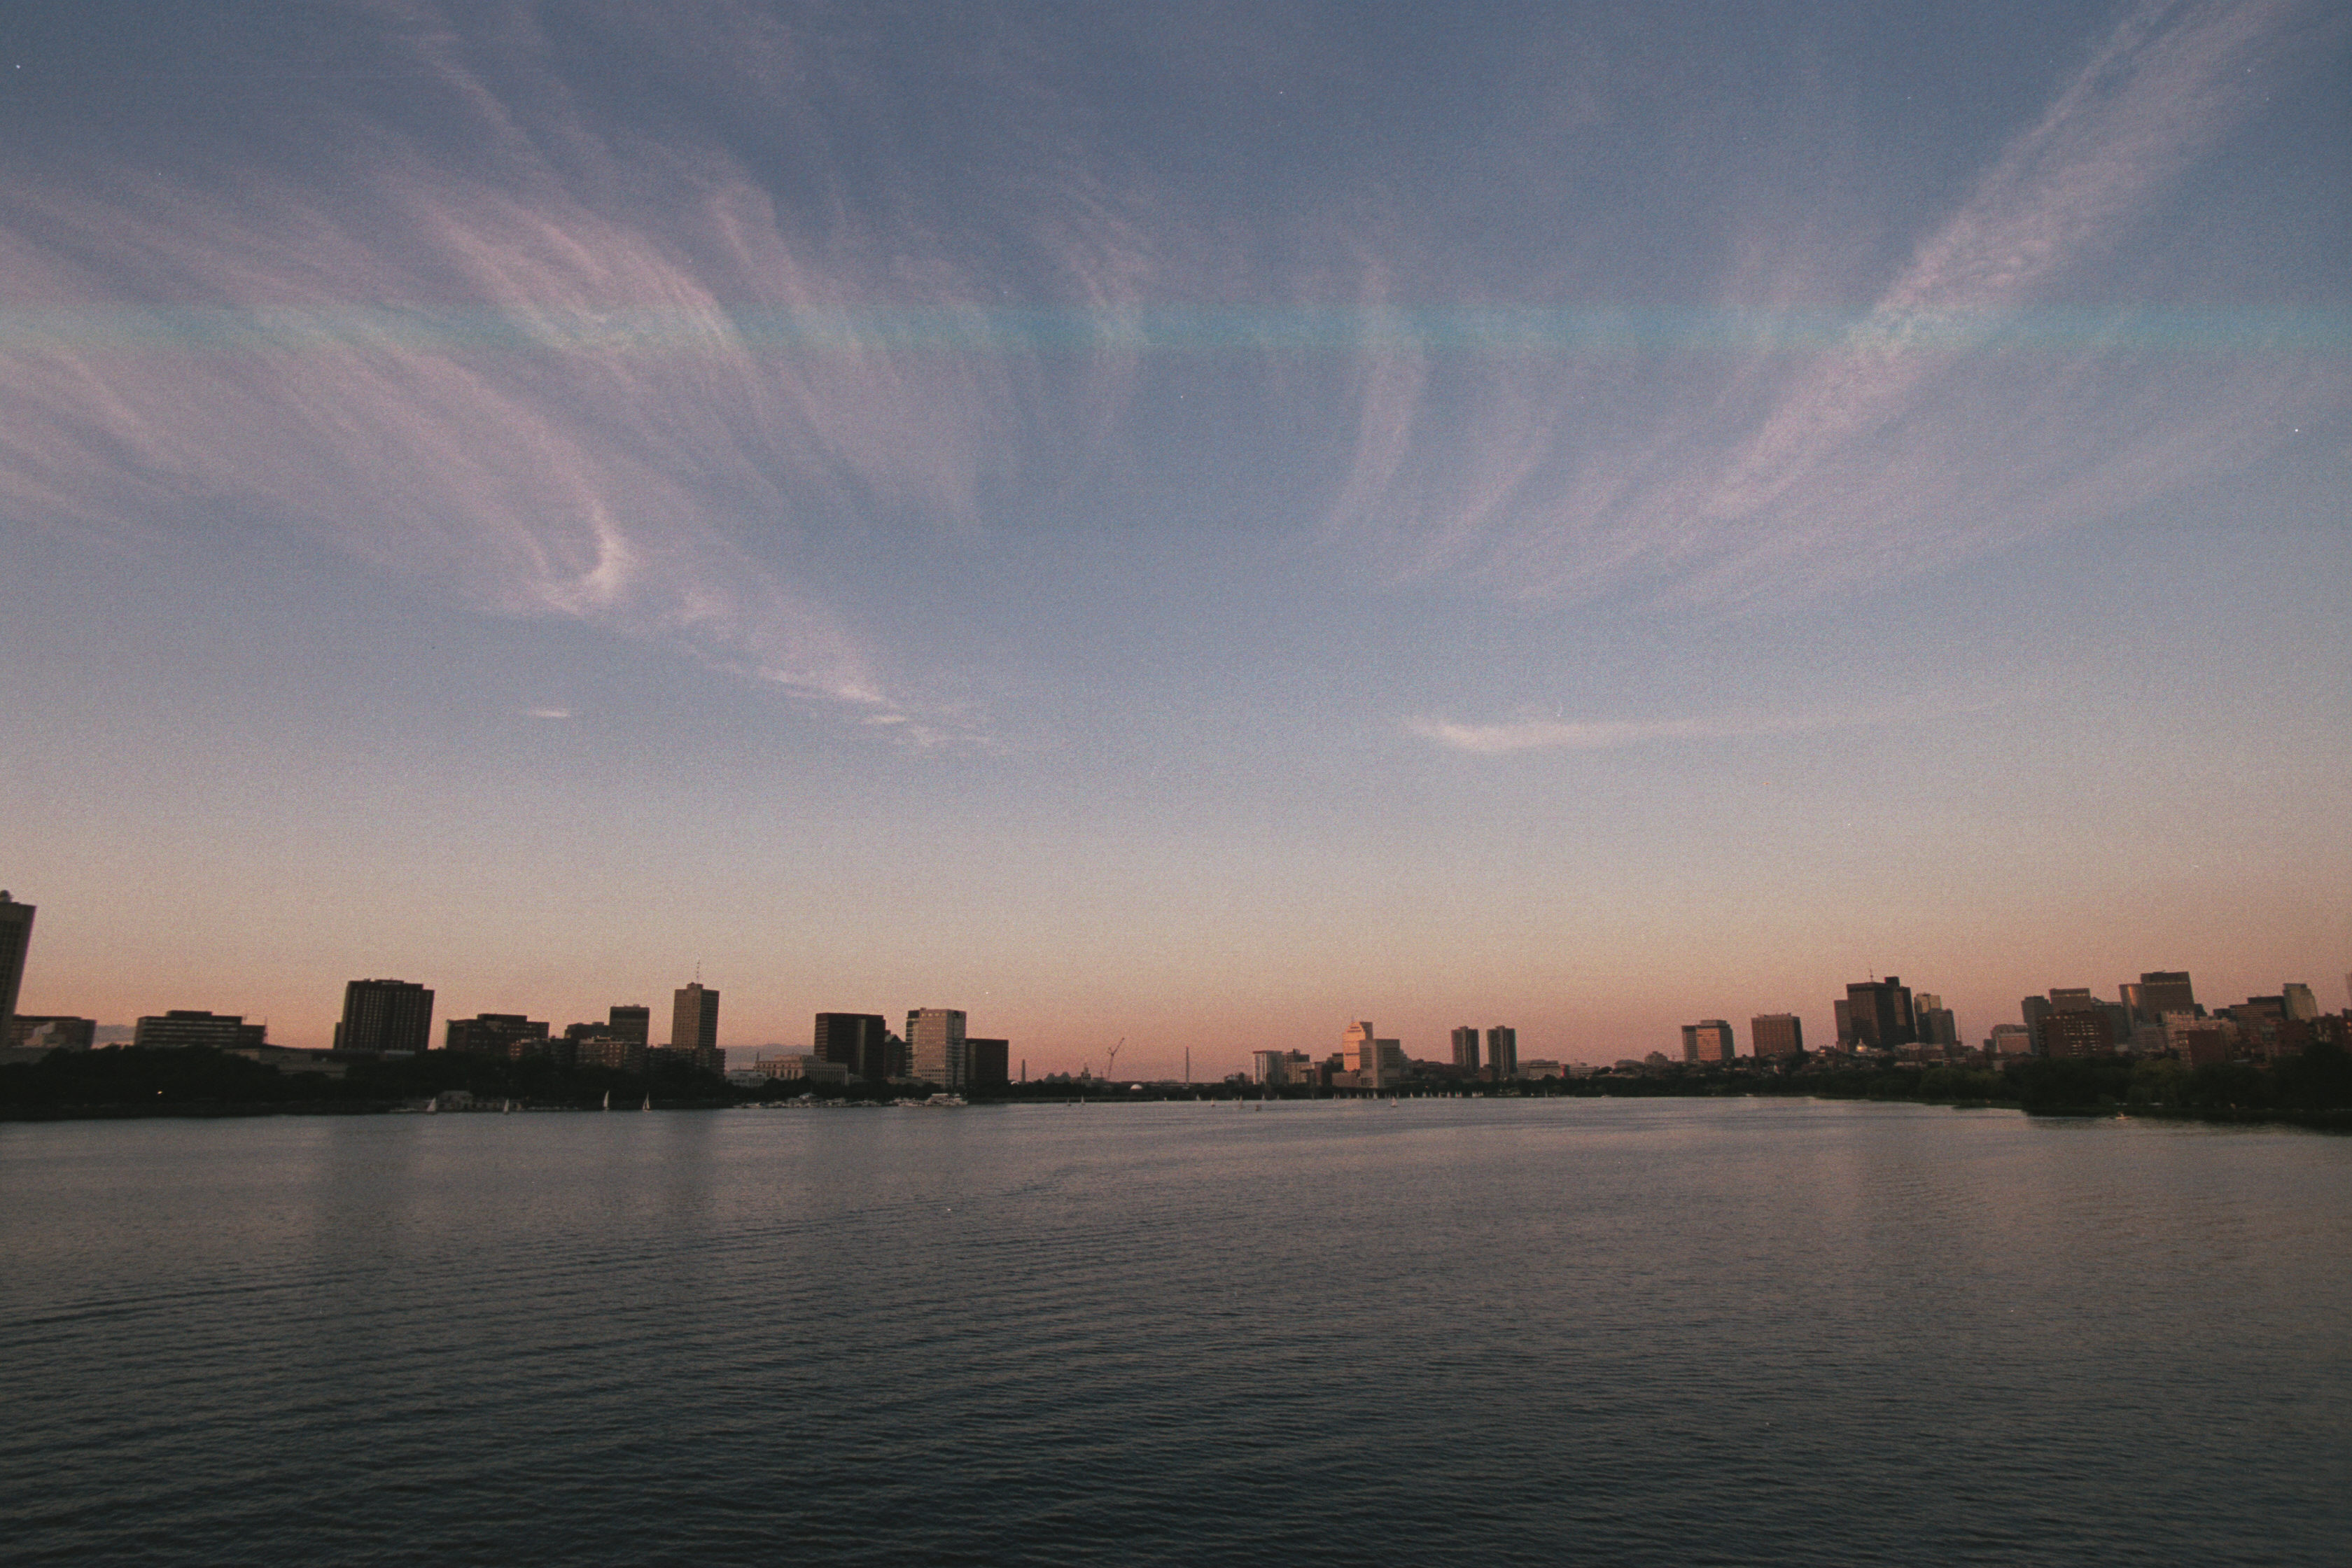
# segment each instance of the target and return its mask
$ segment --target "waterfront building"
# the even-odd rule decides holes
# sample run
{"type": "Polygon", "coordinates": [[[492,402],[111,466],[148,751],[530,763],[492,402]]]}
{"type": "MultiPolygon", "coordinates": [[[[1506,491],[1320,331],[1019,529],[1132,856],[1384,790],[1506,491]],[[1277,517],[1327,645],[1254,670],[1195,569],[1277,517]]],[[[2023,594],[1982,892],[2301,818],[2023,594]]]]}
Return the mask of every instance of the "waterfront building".
{"type": "Polygon", "coordinates": [[[650,1006],[646,1005],[615,1005],[609,1008],[607,1032],[611,1037],[635,1045],[641,1049],[650,1045],[650,1006]]]}
{"type": "Polygon", "coordinates": [[[1454,1068],[1464,1075],[1475,1077],[1478,1072],[1480,1062],[1480,1033],[1477,1027],[1465,1026],[1454,1028],[1452,1032],[1452,1052],[1454,1068]]]}
{"type": "Polygon", "coordinates": [[[1753,1016],[1750,1026],[1751,1051],[1756,1058],[1765,1059],[1802,1056],[1803,1048],[1801,1019],[1794,1014],[1784,1014],[1753,1016]]]}
{"type": "Polygon", "coordinates": [[[1894,1050],[1918,1041],[1911,991],[1901,984],[1898,976],[1890,975],[1884,979],[1847,985],[1847,1035],[1842,1035],[1841,1045],[1859,1049],[1894,1050]]]}
{"type": "Polygon", "coordinates": [[[2318,1018],[2319,1008],[2314,993],[2308,984],[2297,983],[2283,984],[2282,995],[2285,1016],[2290,1019],[2307,1022],[2318,1018]]]}
{"type": "Polygon", "coordinates": [[[2040,1054],[2051,1058],[2084,1057],[2111,1054],[2116,1042],[2108,1015],[2100,1007],[2053,1007],[2041,1018],[2036,1036],[2040,1054]]]}
{"type": "Polygon", "coordinates": [[[1518,1073],[1515,1026],[1496,1026],[1488,1028],[1486,1035],[1486,1054],[1492,1077],[1497,1084],[1516,1078],[1518,1073]]]}
{"type": "Polygon", "coordinates": [[[88,1050],[93,1047],[96,1024],[94,1019],[63,1016],[17,1015],[12,1019],[5,1044],[11,1048],[46,1052],[52,1049],[88,1050]]]}
{"type": "Polygon", "coordinates": [[[37,906],[16,902],[7,891],[0,889],[0,1045],[10,1040],[37,906]]]}
{"type": "Polygon", "coordinates": [[[1531,1058],[1520,1064],[1520,1076],[1528,1079],[1557,1079],[1566,1077],[1567,1073],[1559,1060],[1546,1058],[1531,1058]]]}
{"type": "Polygon", "coordinates": [[[380,1055],[387,1053],[414,1054],[428,1050],[435,992],[420,984],[391,979],[364,979],[346,983],[341,1020],[335,1026],[332,1047],[338,1051],[380,1055]]]}
{"type": "Polygon", "coordinates": [[[967,1069],[965,1011],[953,1009],[924,1008],[908,1012],[906,1039],[909,1059],[908,1072],[911,1077],[950,1092],[964,1088],[967,1069]]]}
{"type": "Polygon", "coordinates": [[[1253,1066],[1252,1081],[1259,1086],[1275,1087],[1286,1083],[1289,1053],[1280,1049],[1255,1050],[1252,1055],[1253,1066]]]}
{"type": "Polygon", "coordinates": [[[873,1082],[882,1082],[894,1076],[888,1044],[892,1039],[885,1016],[842,1013],[816,1013],[812,1051],[822,1060],[843,1067],[850,1075],[873,1082]]]}
{"type": "Polygon", "coordinates": [[[1351,1076],[1351,1082],[1358,1087],[1377,1089],[1382,1087],[1380,1078],[1380,1054],[1373,1024],[1368,1020],[1349,1022],[1343,1033],[1342,1056],[1344,1071],[1351,1076]]]}
{"type": "Polygon", "coordinates": [[[549,1054],[550,1025],[544,1021],[530,1020],[526,1016],[483,1013],[471,1019],[450,1019],[446,1026],[445,1048],[453,1052],[485,1055],[517,1059],[527,1056],[549,1054]]]}
{"type": "Polygon", "coordinates": [[[1734,1038],[1731,1026],[1726,1020],[1712,1019],[1682,1027],[1685,1063],[1711,1063],[1720,1065],[1729,1064],[1734,1055],[1734,1038]]]}
{"type": "Polygon", "coordinates": [[[2121,989],[2123,1004],[2131,1015],[2133,1023],[2158,1023],[2168,1013],[2201,1014],[2202,1010],[2196,1002],[2189,972],[2143,972],[2137,984],[2126,984],[2121,989]]]}
{"type": "Polygon", "coordinates": [[[717,1043],[719,992],[703,987],[698,979],[674,993],[671,1051],[698,1068],[714,1073],[723,1072],[723,1060],[717,1043]]]}
{"type": "Polygon", "coordinates": [[[609,1026],[600,1030],[588,1026],[589,1032],[575,1035],[568,1028],[564,1053],[570,1059],[565,1065],[586,1068],[592,1068],[641,1075],[646,1070],[648,1047],[641,1042],[628,1039],[611,1032],[609,1026]]]}
{"type": "Polygon", "coordinates": [[[1954,1014],[1943,1005],[1942,998],[1937,994],[1918,992],[1913,997],[1913,1010],[1917,1043],[1924,1047],[1950,1051],[1958,1049],[1957,1023],[1954,1014]]]}
{"type": "Polygon", "coordinates": [[[169,1010],[163,1015],[140,1017],[135,1025],[133,1043],[136,1047],[166,1049],[203,1047],[226,1052],[266,1044],[266,1024],[247,1024],[241,1016],[224,1016],[200,1010],[169,1010]]]}
{"type": "Polygon", "coordinates": [[[756,1058],[755,1068],[758,1075],[771,1079],[802,1081],[845,1086],[853,1075],[850,1064],[830,1061],[814,1053],[761,1051],[756,1058]]]}
{"type": "Polygon", "coordinates": [[[1009,1041],[1002,1038],[981,1038],[968,1037],[965,1042],[966,1061],[965,1084],[968,1089],[982,1092],[1001,1092],[1010,1086],[1009,1041]]]}
{"type": "Polygon", "coordinates": [[[2004,1024],[1995,1025],[1982,1047],[1987,1055],[1997,1058],[2029,1056],[2033,1050],[2032,1031],[2023,1024],[2004,1024]]]}

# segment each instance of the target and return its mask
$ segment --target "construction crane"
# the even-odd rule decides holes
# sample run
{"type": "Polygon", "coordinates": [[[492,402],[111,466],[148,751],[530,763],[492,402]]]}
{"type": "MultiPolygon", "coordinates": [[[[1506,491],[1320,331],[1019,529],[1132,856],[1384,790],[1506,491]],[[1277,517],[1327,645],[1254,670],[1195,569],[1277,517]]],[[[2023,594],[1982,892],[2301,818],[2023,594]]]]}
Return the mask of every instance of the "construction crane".
{"type": "Polygon", "coordinates": [[[1122,1036],[1117,1044],[1108,1048],[1107,1063],[1106,1079],[1116,1079],[1116,1058],[1125,1042],[1126,1037],[1122,1036]]]}

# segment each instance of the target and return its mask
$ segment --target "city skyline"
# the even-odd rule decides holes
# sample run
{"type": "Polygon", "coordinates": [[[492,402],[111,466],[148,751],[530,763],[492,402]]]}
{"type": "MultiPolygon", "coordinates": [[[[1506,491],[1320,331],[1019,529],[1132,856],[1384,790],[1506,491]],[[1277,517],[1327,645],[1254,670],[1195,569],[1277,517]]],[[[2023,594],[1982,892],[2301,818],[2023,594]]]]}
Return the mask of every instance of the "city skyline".
{"type": "Polygon", "coordinates": [[[709,4],[679,11],[419,4],[303,14],[29,3],[0,22],[0,881],[41,912],[18,1008],[118,1025],[174,1008],[268,1019],[273,1042],[327,1046],[354,976],[401,975],[436,990],[437,1016],[590,1019],[709,974],[731,1047],[803,1042],[816,1012],[955,1003],[1042,1073],[1096,1064],[1217,1076],[1366,1016],[1428,1058],[1467,1020],[1513,1019],[1527,1060],[1670,1049],[1685,1024],[1793,1013],[1820,1046],[1848,984],[1900,973],[1979,1038],[2026,995],[2185,967],[2216,997],[2329,984],[2352,963],[2352,132],[2340,111],[2352,18],[2322,2],[1663,10],[1497,4],[1468,27],[1410,6],[960,7],[951,16],[709,4]]]}

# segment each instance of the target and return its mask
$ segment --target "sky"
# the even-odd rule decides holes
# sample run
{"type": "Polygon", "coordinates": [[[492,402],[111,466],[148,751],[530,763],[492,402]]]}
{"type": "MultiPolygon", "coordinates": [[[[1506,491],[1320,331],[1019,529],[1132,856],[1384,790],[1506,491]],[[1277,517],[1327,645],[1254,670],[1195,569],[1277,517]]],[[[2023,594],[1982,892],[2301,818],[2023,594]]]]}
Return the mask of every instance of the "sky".
{"type": "Polygon", "coordinates": [[[442,1018],[514,1010],[562,1025],[704,978],[730,1047],[805,1042],[813,1013],[958,1006],[1034,1075],[1118,1059],[1121,1074],[1218,1076],[1273,1046],[1328,1054],[1354,1018],[1434,1058],[1455,1024],[1516,1026],[1522,1059],[1674,1053],[1689,1021],[1792,1010],[1820,1040],[1846,983],[1890,973],[1943,996],[1975,1040],[2032,993],[2186,967],[2210,1005],[2302,981],[2345,1006],[2352,888],[2352,14],[2333,4],[907,5],[270,4],[173,8],[84,1],[0,10],[0,883],[40,910],[19,1009],[121,1023],[175,1006],[267,1018],[275,1043],[326,1045],[351,977],[430,984],[442,1018]]]}

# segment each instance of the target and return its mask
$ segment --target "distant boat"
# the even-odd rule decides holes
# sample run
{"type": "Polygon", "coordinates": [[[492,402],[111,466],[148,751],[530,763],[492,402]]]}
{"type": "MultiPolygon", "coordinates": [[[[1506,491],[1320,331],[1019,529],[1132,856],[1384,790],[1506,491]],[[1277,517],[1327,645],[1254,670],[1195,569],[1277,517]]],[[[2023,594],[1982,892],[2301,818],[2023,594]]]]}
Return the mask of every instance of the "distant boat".
{"type": "Polygon", "coordinates": [[[648,1091],[646,1097],[644,1102],[641,1107],[642,1110],[650,1111],[650,1096],[648,1091]]]}
{"type": "Polygon", "coordinates": [[[609,1112],[611,1097],[609,1089],[604,1092],[602,1109],[609,1112]]]}

